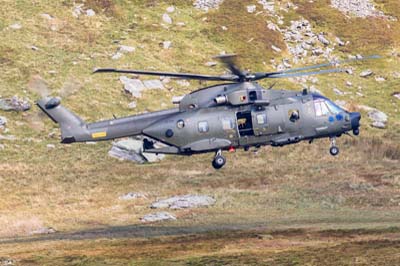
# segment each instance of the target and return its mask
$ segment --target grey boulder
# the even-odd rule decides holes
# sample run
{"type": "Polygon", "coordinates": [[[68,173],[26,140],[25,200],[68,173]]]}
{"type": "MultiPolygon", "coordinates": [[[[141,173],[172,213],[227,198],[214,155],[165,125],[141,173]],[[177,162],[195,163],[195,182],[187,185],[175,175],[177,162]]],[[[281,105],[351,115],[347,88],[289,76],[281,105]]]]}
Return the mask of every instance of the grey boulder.
{"type": "Polygon", "coordinates": [[[173,22],[171,17],[166,13],[164,13],[162,17],[163,22],[164,22],[168,24],[172,24],[173,22]]]}
{"type": "Polygon", "coordinates": [[[384,113],[383,112],[376,109],[375,109],[368,111],[368,116],[372,121],[372,126],[377,128],[381,128],[381,129],[386,127],[387,119],[388,121],[388,116],[384,113]]]}
{"type": "Polygon", "coordinates": [[[364,70],[366,71],[362,71],[360,74],[360,77],[364,77],[365,78],[370,76],[373,75],[373,71],[369,70],[364,70]]]}
{"type": "Polygon", "coordinates": [[[132,79],[125,76],[121,76],[120,79],[120,80],[124,86],[124,90],[129,93],[134,97],[139,98],[142,96],[141,92],[146,88],[142,81],[138,79],[132,79]]]}
{"type": "Polygon", "coordinates": [[[1,116],[0,117],[0,128],[5,126],[7,123],[7,119],[5,117],[1,116]]]}
{"type": "Polygon", "coordinates": [[[330,43],[329,39],[328,41],[327,39],[323,34],[319,34],[318,36],[318,40],[323,44],[326,46],[328,46],[330,43]]]}
{"type": "Polygon", "coordinates": [[[386,124],[382,122],[378,121],[373,121],[371,125],[376,128],[383,129],[387,128],[386,127],[386,124]]]}
{"type": "Polygon", "coordinates": [[[7,111],[26,111],[30,109],[32,107],[31,106],[27,100],[21,99],[16,96],[11,97],[13,98],[6,98],[0,99],[0,110],[7,111]]]}
{"type": "Polygon", "coordinates": [[[216,200],[213,198],[209,196],[199,195],[185,195],[181,196],[175,196],[167,199],[161,200],[155,201],[157,202],[152,203],[151,208],[164,208],[177,209],[190,208],[205,207],[210,206],[215,204],[216,200]]]}
{"type": "Polygon", "coordinates": [[[142,164],[147,162],[152,163],[162,160],[166,156],[161,154],[157,155],[156,154],[148,153],[143,152],[143,141],[138,139],[129,138],[115,142],[114,142],[112,147],[108,154],[112,157],[122,160],[126,160],[142,164]]]}
{"type": "Polygon", "coordinates": [[[145,215],[145,216],[140,219],[143,222],[155,222],[169,220],[176,220],[176,217],[173,215],[167,212],[157,212],[159,213],[154,213],[145,215]]]}
{"type": "Polygon", "coordinates": [[[148,89],[165,89],[164,85],[163,84],[160,80],[147,80],[143,81],[144,86],[148,89]]]}
{"type": "Polygon", "coordinates": [[[30,235],[38,235],[49,234],[53,234],[57,232],[54,228],[50,227],[43,227],[41,228],[40,228],[36,230],[30,232],[30,235]]]}
{"type": "Polygon", "coordinates": [[[137,192],[129,192],[129,193],[122,195],[118,198],[121,200],[130,200],[142,198],[146,198],[146,197],[143,193],[137,192]]]}

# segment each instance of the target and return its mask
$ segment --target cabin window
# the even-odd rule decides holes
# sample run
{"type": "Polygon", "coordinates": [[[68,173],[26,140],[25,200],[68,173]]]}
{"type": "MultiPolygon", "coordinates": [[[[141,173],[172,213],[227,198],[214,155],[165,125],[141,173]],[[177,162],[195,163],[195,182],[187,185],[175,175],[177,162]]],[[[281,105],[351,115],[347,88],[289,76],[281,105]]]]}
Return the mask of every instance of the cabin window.
{"type": "Polygon", "coordinates": [[[256,118],[257,122],[257,124],[262,125],[262,124],[266,124],[267,121],[266,114],[257,114],[256,118]]]}
{"type": "Polygon", "coordinates": [[[198,123],[198,129],[200,133],[205,133],[209,131],[209,126],[207,121],[202,121],[198,123]]]}
{"type": "Polygon", "coordinates": [[[234,128],[234,125],[232,119],[228,118],[222,118],[222,124],[223,130],[230,130],[234,128]]]}
{"type": "Polygon", "coordinates": [[[257,92],[255,91],[250,91],[249,93],[249,97],[250,101],[256,101],[257,99],[257,92]]]}
{"type": "Polygon", "coordinates": [[[177,124],[177,128],[181,129],[184,128],[185,124],[183,120],[181,119],[182,120],[178,120],[177,124]]]}
{"type": "Polygon", "coordinates": [[[295,109],[292,109],[288,111],[289,120],[294,123],[300,119],[300,114],[299,110],[295,109]]]}

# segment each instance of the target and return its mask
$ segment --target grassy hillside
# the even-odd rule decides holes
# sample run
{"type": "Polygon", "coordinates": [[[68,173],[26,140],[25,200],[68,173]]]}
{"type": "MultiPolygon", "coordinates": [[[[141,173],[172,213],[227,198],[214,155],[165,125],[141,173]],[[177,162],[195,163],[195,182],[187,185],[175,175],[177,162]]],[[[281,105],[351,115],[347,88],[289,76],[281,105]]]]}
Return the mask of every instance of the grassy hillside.
{"type": "MultiPolygon", "coordinates": [[[[26,113],[0,112],[8,120],[7,131],[0,135],[14,135],[16,140],[0,140],[5,149],[0,149],[0,257],[8,257],[23,265],[86,265],[153,265],[160,259],[167,265],[227,265],[239,262],[250,265],[317,265],[322,262],[333,266],[335,255],[348,251],[341,262],[344,266],[353,263],[357,257],[361,265],[366,265],[375,257],[393,264],[397,263],[400,199],[398,195],[400,183],[400,101],[391,95],[399,91],[400,79],[396,79],[393,74],[400,71],[400,22],[374,18],[363,19],[346,16],[330,6],[328,0],[314,2],[295,0],[298,9],[277,10],[283,18],[284,26],[303,17],[311,22],[314,32],[325,32],[331,41],[337,36],[350,44],[335,48],[334,55],[343,59],[356,54],[381,54],[383,59],[353,64],[355,75],[337,74],[318,76],[316,87],[333,100],[345,100],[353,106],[366,105],[382,110],[389,115],[388,127],[383,130],[372,128],[364,110],[360,137],[353,139],[345,136],[338,141],[342,153],[335,159],[328,154],[329,142],[325,140],[279,148],[264,147],[257,153],[240,151],[227,155],[228,163],[223,170],[215,172],[210,165],[212,154],[184,158],[170,156],[159,164],[138,165],[113,159],[107,155],[111,143],[60,145],[57,126],[40,114],[36,107],[26,113]],[[148,207],[155,199],[190,193],[208,194],[218,199],[216,205],[210,208],[171,211],[178,217],[177,221],[148,225],[142,232],[139,218],[152,211],[148,207]],[[65,240],[41,239],[3,240],[15,237],[25,237],[41,227],[52,227],[66,235],[65,240]],[[100,234],[93,239],[87,236],[75,241],[69,234],[93,229],[127,233],[138,230],[138,235],[122,239],[100,234]],[[147,199],[121,201],[117,197],[132,190],[147,193],[147,199]],[[345,239],[311,232],[330,229],[344,230],[345,239]],[[387,81],[380,83],[373,77],[361,78],[358,73],[369,68],[387,81]],[[334,87],[351,94],[339,96],[332,91],[334,87]],[[361,229],[368,230],[367,236],[346,229],[361,229]],[[306,228],[297,234],[291,234],[289,228],[306,228]],[[244,230],[238,233],[228,233],[222,228],[244,230]],[[170,251],[157,257],[151,254],[166,249],[170,251]],[[46,144],[55,144],[56,149],[49,149],[46,144]],[[154,232],[160,232],[159,238],[152,238],[154,232]],[[273,230],[285,230],[281,235],[273,230]],[[345,86],[349,80],[353,87],[345,86]],[[204,235],[193,234],[212,231],[204,235]]],[[[217,74],[225,71],[221,65],[211,68],[204,64],[222,52],[239,53],[243,68],[259,71],[273,71],[270,60],[280,61],[290,56],[281,33],[267,29],[267,21],[276,20],[255,1],[241,1],[225,0],[219,9],[206,12],[193,8],[191,1],[133,1],[83,0],[83,10],[92,9],[97,13],[92,17],[82,15],[76,18],[71,14],[75,5],[70,1],[13,1],[5,0],[0,15],[0,97],[25,96],[32,103],[42,95],[29,85],[39,76],[46,80],[52,95],[63,95],[63,104],[89,121],[172,107],[171,98],[209,84],[192,81],[190,87],[182,87],[173,80],[166,90],[146,91],[133,111],[127,105],[135,99],[124,93],[118,75],[91,75],[94,67],[110,67],[217,74]],[[125,54],[118,60],[111,59],[121,44],[136,47],[135,52],[125,54]],[[162,16],[170,5],[175,5],[171,25],[163,23],[162,16]],[[251,14],[245,8],[251,4],[257,4],[257,11],[251,14]],[[161,42],[172,41],[172,49],[163,49],[161,42]],[[282,53],[273,52],[271,45],[283,48],[282,53]],[[21,24],[21,29],[11,29],[14,23],[21,24]]],[[[387,14],[400,17],[400,6],[397,0],[378,0],[376,5],[387,14]]],[[[279,80],[276,87],[300,90],[303,85],[293,80],[279,80]]],[[[267,87],[271,81],[262,81],[267,87]]]]}

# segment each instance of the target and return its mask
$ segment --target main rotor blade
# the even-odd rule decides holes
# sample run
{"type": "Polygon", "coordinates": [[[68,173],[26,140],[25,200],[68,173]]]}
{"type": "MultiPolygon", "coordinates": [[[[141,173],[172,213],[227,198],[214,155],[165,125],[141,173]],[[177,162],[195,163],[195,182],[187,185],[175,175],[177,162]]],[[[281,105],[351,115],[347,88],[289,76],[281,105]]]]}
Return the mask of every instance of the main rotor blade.
{"type": "MultiPolygon", "coordinates": [[[[307,75],[311,75],[327,73],[332,73],[330,72],[323,71],[311,72],[304,72],[302,71],[309,70],[323,68],[331,66],[334,66],[351,62],[372,59],[378,59],[382,58],[381,56],[377,55],[372,55],[367,57],[351,59],[339,61],[335,61],[316,65],[299,68],[291,69],[282,71],[272,72],[264,72],[255,73],[255,77],[254,80],[258,80],[267,78],[286,77],[303,76],[307,75]],[[283,75],[286,74],[290,74],[293,73],[293,75],[283,75]]],[[[336,72],[343,72],[341,71],[335,71],[334,69],[333,73],[336,72]]]]}
{"type": "Polygon", "coordinates": [[[229,54],[227,55],[223,55],[215,56],[214,58],[219,60],[229,69],[232,74],[237,76],[242,79],[246,76],[246,73],[239,68],[235,63],[235,58],[236,60],[237,55],[233,54],[229,54]]]}
{"type": "Polygon", "coordinates": [[[93,73],[119,73],[134,74],[143,75],[162,76],[178,78],[185,79],[204,80],[213,81],[238,81],[239,77],[235,75],[223,75],[219,76],[205,75],[185,73],[181,73],[161,72],[148,71],[132,70],[127,70],[108,68],[102,68],[98,69],[95,69],[93,73]]]}
{"type": "Polygon", "coordinates": [[[352,62],[359,61],[367,60],[372,59],[379,59],[382,57],[378,55],[372,55],[370,56],[366,56],[366,57],[350,59],[338,61],[334,61],[326,63],[310,66],[300,68],[296,68],[279,72],[282,73],[288,73],[301,71],[313,69],[321,68],[338,65],[352,62]]]}
{"type": "Polygon", "coordinates": [[[326,70],[323,70],[307,72],[289,73],[283,73],[273,74],[266,77],[267,78],[283,78],[296,77],[312,75],[324,74],[333,73],[345,72],[347,70],[343,69],[330,69],[326,70]]]}

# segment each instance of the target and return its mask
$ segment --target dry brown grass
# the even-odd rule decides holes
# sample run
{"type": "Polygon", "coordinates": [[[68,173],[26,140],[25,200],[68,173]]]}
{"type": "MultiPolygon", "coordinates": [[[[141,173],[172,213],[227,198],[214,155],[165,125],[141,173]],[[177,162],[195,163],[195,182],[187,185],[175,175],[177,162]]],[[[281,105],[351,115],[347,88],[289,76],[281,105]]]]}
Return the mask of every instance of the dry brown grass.
{"type": "MultiPolygon", "coordinates": [[[[22,147],[31,159],[17,159],[13,162],[2,162],[0,176],[4,185],[0,190],[1,194],[10,196],[0,199],[0,203],[3,207],[3,216],[12,220],[23,213],[30,212],[49,226],[62,230],[130,224],[138,224],[141,216],[152,211],[147,208],[154,199],[180,194],[208,194],[217,198],[217,206],[207,209],[175,212],[181,219],[178,224],[205,222],[218,224],[224,221],[228,223],[237,219],[245,221],[261,221],[279,219],[288,208],[293,211],[291,216],[312,217],[313,213],[320,213],[320,217],[331,217],[332,210],[341,218],[341,211],[357,210],[361,207],[367,210],[385,211],[382,206],[393,210],[398,208],[396,195],[399,183],[398,148],[389,142],[380,142],[374,138],[362,137],[361,140],[344,139],[339,142],[342,152],[339,158],[332,158],[327,151],[327,146],[319,142],[313,145],[303,143],[282,148],[263,148],[257,154],[240,152],[228,155],[228,165],[221,171],[214,171],[209,164],[211,155],[205,155],[189,157],[171,157],[158,164],[141,166],[110,159],[106,156],[109,144],[60,146],[53,150],[47,150],[44,144],[25,143],[22,147]],[[130,190],[148,193],[148,199],[132,201],[122,201],[117,198],[130,190]],[[380,199],[379,206],[368,198],[380,199]],[[49,156],[54,159],[46,162],[41,161],[49,156]],[[363,189],[371,187],[372,191],[363,189]]],[[[366,212],[353,215],[355,220],[360,214],[372,218],[375,214],[366,212]]],[[[7,220],[2,220],[0,227],[7,228],[7,220]]],[[[9,159],[18,158],[18,154],[9,154],[9,159]]]]}
{"type": "Polygon", "coordinates": [[[164,265],[224,265],[228,264],[239,265],[292,265],[296,262],[300,265],[319,265],[323,263],[327,265],[345,265],[352,264],[357,260],[359,265],[379,265],[383,262],[387,265],[395,265],[399,262],[399,258],[393,255],[399,249],[399,232],[397,227],[390,230],[373,229],[369,230],[325,230],[321,231],[312,229],[292,230],[247,230],[229,231],[222,233],[197,234],[146,239],[133,239],[116,241],[112,240],[98,240],[96,244],[86,241],[70,241],[46,243],[23,243],[18,245],[23,248],[23,252],[14,250],[15,244],[11,243],[4,246],[0,254],[6,254],[21,264],[38,265],[48,265],[56,263],[60,265],[80,264],[95,265],[123,265],[130,262],[136,265],[149,265],[153,264],[164,265]],[[51,250],[62,250],[62,252],[55,252],[51,250]]]}

